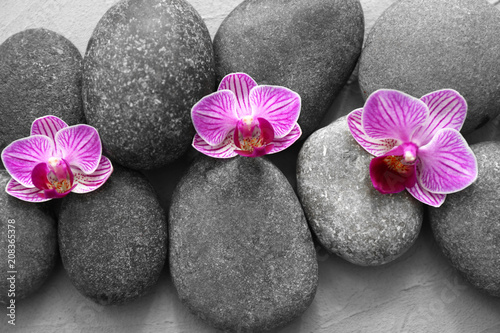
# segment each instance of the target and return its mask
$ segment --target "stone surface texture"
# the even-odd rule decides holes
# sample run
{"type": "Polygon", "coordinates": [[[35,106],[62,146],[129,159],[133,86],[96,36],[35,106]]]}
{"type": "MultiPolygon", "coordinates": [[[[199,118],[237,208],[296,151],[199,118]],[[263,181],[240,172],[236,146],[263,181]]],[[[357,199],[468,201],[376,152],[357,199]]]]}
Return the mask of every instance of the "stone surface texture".
{"type": "Polygon", "coordinates": [[[202,157],[191,166],[187,175],[182,179],[174,193],[172,206],[169,214],[170,266],[173,281],[177,289],[179,297],[190,310],[216,328],[234,332],[260,332],[282,326],[303,313],[313,300],[317,286],[317,263],[313,244],[302,209],[294,192],[283,174],[269,162],[261,158],[236,158],[229,160],[219,160],[202,157]]]}
{"type": "Polygon", "coordinates": [[[316,129],[333,101],[347,81],[355,66],[361,50],[364,32],[363,12],[358,0],[327,1],[317,0],[308,1],[298,0],[247,0],[240,4],[223,22],[214,38],[214,46],[217,80],[220,81],[225,75],[235,72],[243,72],[249,74],[259,84],[264,84],[284,86],[296,92],[301,96],[302,104],[301,112],[298,122],[305,138],[316,129]]]}
{"type": "Polygon", "coordinates": [[[133,169],[152,169],[161,167],[175,160],[189,148],[194,134],[190,112],[192,106],[200,99],[214,90],[214,68],[213,49],[209,33],[202,19],[192,6],[184,0],[125,0],[112,7],[100,20],[89,42],[84,61],[83,88],[84,110],[88,123],[99,131],[104,149],[114,161],[133,169]]]}
{"type": "Polygon", "coordinates": [[[476,156],[478,163],[478,177],[475,183],[460,192],[448,195],[443,205],[438,209],[430,209],[430,219],[435,238],[446,256],[457,270],[461,272],[472,285],[492,295],[500,297],[500,206],[498,201],[500,197],[500,163],[498,159],[500,155],[500,142],[487,142],[476,144],[471,146],[476,156]]]}
{"type": "Polygon", "coordinates": [[[115,170],[106,183],[99,189],[86,194],[71,194],[65,197],[60,210],[58,230],[60,251],[63,264],[75,288],[87,297],[100,304],[122,304],[133,300],[149,291],[157,282],[166,258],[167,240],[166,217],[149,182],[138,172],[115,166],[115,170]]]}
{"type": "Polygon", "coordinates": [[[353,138],[347,126],[346,117],[342,117],[330,125],[315,132],[304,144],[299,154],[297,166],[297,183],[298,193],[309,223],[322,246],[327,250],[338,255],[347,260],[360,265],[378,265],[390,262],[408,250],[415,241],[419,233],[423,217],[423,205],[405,191],[397,194],[387,195],[380,194],[372,185],[369,174],[369,164],[372,157],[353,138]]]}
{"type": "Polygon", "coordinates": [[[81,93],[82,63],[82,58],[77,48],[68,39],[48,29],[39,28],[25,30],[13,35],[0,45],[0,151],[14,140],[29,136],[32,122],[37,118],[50,114],[60,117],[70,125],[84,122],[81,93]]]}
{"type": "Polygon", "coordinates": [[[11,178],[5,170],[0,170],[0,250],[0,304],[10,304],[11,299],[17,302],[27,297],[39,289],[51,274],[58,256],[56,223],[46,204],[34,204],[22,201],[9,195],[3,190],[11,178]],[[14,280],[6,280],[12,275],[16,275],[14,280]],[[13,270],[17,273],[7,273],[13,270]],[[13,298],[8,295],[14,293],[13,298]]]}
{"type": "Polygon", "coordinates": [[[431,0],[404,0],[396,3],[383,13],[368,35],[359,63],[359,83],[365,97],[378,89],[385,88],[397,89],[416,97],[420,97],[432,91],[447,88],[455,89],[464,96],[468,104],[468,115],[461,132],[468,133],[500,113],[500,59],[497,55],[500,51],[500,12],[486,1],[456,0],[435,1],[431,0]]]}

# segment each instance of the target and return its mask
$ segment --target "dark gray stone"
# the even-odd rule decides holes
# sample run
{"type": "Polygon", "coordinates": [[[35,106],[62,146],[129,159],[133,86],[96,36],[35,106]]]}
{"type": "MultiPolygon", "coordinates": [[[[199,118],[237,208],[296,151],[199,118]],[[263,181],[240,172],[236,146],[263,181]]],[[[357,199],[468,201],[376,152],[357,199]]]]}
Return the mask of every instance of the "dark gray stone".
{"type": "Polygon", "coordinates": [[[142,296],[157,282],[166,258],[167,240],[166,217],[149,182],[140,173],[115,166],[114,172],[105,184],[95,191],[85,194],[71,194],[63,199],[59,217],[59,246],[62,260],[72,282],[78,291],[99,304],[122,304],[142,296]]]}
{"type": "Polygon", "coordinates": [[[423,218],[423,205],[406,192],[388,195],[379,193],[372,185],[369,174],[369,164],[372,157],[354,139],[349,131],[345,115],[328,126],[313,133],[304,144],[299,154],[297,166],[297,184],[299,196],[309,223],[320,242],[326,250],[336,254],[349,261],[361,265],[379,265],[392,261],[409,249],[418,236],[423,218]]]}
{"type": "Polygon", "coordinates": [[[474,183],[462,191],[448,195],[443,205],[437,209],[430,209],[430,219],[433,232],[438,244],[453,266],[473,285],[483,291],[495,296],[500,296],[500,207],[499,203],[500,193],[500,165],[498,161],[500,154],[500,142],[486,142],[470,146],[476,155],[478,166],[478,178],[474,183]]]}
{"type": "Polygon", "coordinates": [[[85,113],[89,124],[98,129],[106,152],[114,160],[121,164],[134,169],[153,169],[166,165],[181,156],[190,145],[194,135],[190,114],[191,107],[200,99],[214,90],[215,79],[212,41],[204,22],[192,6],[183,0],[124,0],[110,8],[98,23],[89,42],[84,61],[83,93],[85,113]]]}
{"type": "Polygon", "coordinates": [[[0,303],[7,304],[11,298],[17,301],[26,297],[34,292],[46,281],[53,269],[57,258],[57,239],[56,222],[50,214],[47,205],[24,202],[7,194],[4,189],[11,177],[5,170],[0,170],[0,259],[0,303]],[[6,279],[12,275],[9,271],[15,271],[15,297],[9,297],[10,282],[6,279]],[[9,257],[9,252],[13,257],[9,257]]]}
{"type": "Polygon", "coordinates": [[[464,96],[468,104],[468,114],[462,132],[468,133],[480,126],[500,113],[500,37],[500,12],[485,0],[472,1],[468,0],[403,0],[397,2],[383,13],[369,33],[360,59],[359,74],[359,82],[365,98],[377,89],[388,88],[400,90],[419,98],[429,92],[445,88],[453,88],[464,96]]]}
{"type": "Polygon", "coordinates": [[[84,122],[81,93],[82,63],[82,57],[77,48],[68,40],[55,32],[45,29],[30,29],[18,33],[10,37],[0,46],[0,151],[13,141],[20,138],[29,136],[32,122],[37,118],[47,115],[54,115],[62,119],[70,125],[84,122]]]}
{"type": "Polygon", "coordinates": [[[245,72],[254,78],[258,84],[267,84],[284,86],[297,92],[302,97],[302,110],[298,122],[302,129],[305,138],[315,130],[335,98],[347,81],[356,64],[363,43],[364,25],[362,8],[358,0],[325,1],[321,0],[247,0],[240,4],[223,22],[214,38],[214,45],[216,64],[216,76],[219,81],[227,74],[234,72],[245,72]]]}
{"type": "Polygon", "coordinates": [[[316,254],[302,209],[293,190],[282,173],[270,162],[261,158],[254,159],[241,157],[228,160],[219,160],[203,157],[194,162],[175,190],[169,215],[170,265],[172,277],[180,299],[190,310],[213,326],[226,331],[243,332],[260,332],[284,325],[304,312],[314,298],[318,276],[316,254]]]}

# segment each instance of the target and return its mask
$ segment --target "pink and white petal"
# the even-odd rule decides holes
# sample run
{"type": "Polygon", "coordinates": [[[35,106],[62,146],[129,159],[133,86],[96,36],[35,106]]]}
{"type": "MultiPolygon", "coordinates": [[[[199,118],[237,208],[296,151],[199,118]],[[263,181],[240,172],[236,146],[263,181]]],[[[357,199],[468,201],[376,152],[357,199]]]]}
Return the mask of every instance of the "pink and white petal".
{"type": "Polygon", "coordinates": [[[75,187],[73,188],[72,192],[77,193],[87,193],[95,190],[104,184],[109,178],[113,171],[113,167],[110,161],[106,156],[102,156],[99,164],[97,168],[94,172],[90,174],[86,174],[80,170],[75,168],[73,170],[75,187]]]}
{"type": "Polygon", "coordinates": [[[301,104],[301,99],[298,94],[286,88],[278,86],[274,86],[260,85],[251,90],[250,95],[250,102],[252,109],[254,118],[264,118],[273,126],[274,132],[276,138],[284,138],[294,127],[300,114],[301,104]]]}
{"type": "Polygon", "coordinates": [[[206,142],[197,134],[195,134],[192,145],[195,149],[204,154],[211,157],[218,158],[231,158],[237,155],[235,152],[236,147],[233,142],[233,130],[226,138],[223,142],[218,145],[214,146],[210,145],[206,142]]]}
{"type": "Polygon", "coordinates": [[[422,187],[430,192],[446,194],[459,191],[470,185],[477,177],[477,162],[474,154],[461,134],[456,130],[447,128],[439,131],[427,145],[419,148],[418,156],[420,162],[417,168],[417,176],[422,187]]]}
{"type": "Polygon", "coordinates": [[[2,151],[1,158],[6,169],[13,178],[18,182],[27,187],[34,187],[31,177],[33,168],[38,164],[43,162],[47,162],[49,158],[54,155],[54,142],[49,137],[41,135],[36,135],[20,139],[13,142],[2,151]]]}
{"type": "Polygon", "coordinates": [[[247,115],[251,115],[252,111],[249,101],[249,96],[250,92],[257,84],[250,76],[244,73],[233,73],[225,76],[222,80],[219,86],[218,90],[229,90],[233,92],[236,98],[235,109],[238,118],[241,118],[247,115]]]}
{"type": "Polygon", "coordinates": [[[347,116],[347,121],[350,131],[354,138],[366,151],[375,156],[381,156],[385,154],[395,147],[402,143],[394,139],[384,139],[378,140],[370,137],[364,133],[362,125],[362,117],[363,109],[361,108],[353,111],[347,116]]]}
{"type": "Polygon", "coordinates": [[[419,185],[417,180],[415,185],[411,188],[407,188],[407,190],[413,197],[421,202],[430,206],[436,207],[440,207],[446,198],[446,194],[433,193],[428,191],[424,189],[419,185]]]}
{"type": "Polygon", "coordinates": [[[445,128],[451,128],[460,131],[466,117],[467,111],[467,104],[465,100],[457,91],[450,89],[443,89],[427,94],[420,99],[429,107],[429,117],[425,123],[415,131],[412,137],[412,141],[416,143],[420,146],[427,144],[438,131],[445,128]]]}
{"type": "Polygon", "coordinates": [[[193,106],[191,113],[193,124],[197,133],[199,134],[204,141],[213,146],[221,144],[226,138],[229,132],[235,128],[238,121],[238,118],[235,110],[236,98],[233,92],[226,90],[221,90],[204,97],[193,106]]]}
{"type": "Polygon", "coordinates": [[[55,116],[50,115],[38,118],[33,122],[31,129],[31,135],[43,135],[47,136],[53,140],[54,140],[56,133],[63,128],[69,127],[62,119],[55,116]]]}
{"type": "Polygon", "coordinates": [[[58,154],[68,162],[71,166],[75,166],[79,168],[85,173],[89,174],[95,171],[99,164],[101,157],[102,149],[100,137],[96,129],[91,126],[82,124],[64,128],[57,132],[55,138],[56,150],[58,154]]]}
{"type": "Polygon", "coordinates": [[[390,90],[382,89],[376,91],[369,96],[363,108],[362,122],[364,132],[370,137],[374,139],[395,139],[404,142],[409,142],[412,134],[420,125],[424,124],[428,117],[429,112],[425,103],[418,99],[397,90],[390,90]]]}
{"type": "Polygon", "coordinates": [[[21,200],[29,202],[43,202],[51,199],[46,198],[44,194],[44,190],[33,187],[27,187],[21,184],[14,179],[11,179],[8,183],[6,187],[6,192],[10,195],[15,197],[21,200]]]}
{"type": "Polygon", "coordinates": [[[273,148],[267,154],[271,154],[279,152],[289,147],[290,146],[299,139],[302,134],[301,128],[297,123],[292,130],[284,137],[282,138],[274,139],[272,143],[274,144],[273,148]]]}

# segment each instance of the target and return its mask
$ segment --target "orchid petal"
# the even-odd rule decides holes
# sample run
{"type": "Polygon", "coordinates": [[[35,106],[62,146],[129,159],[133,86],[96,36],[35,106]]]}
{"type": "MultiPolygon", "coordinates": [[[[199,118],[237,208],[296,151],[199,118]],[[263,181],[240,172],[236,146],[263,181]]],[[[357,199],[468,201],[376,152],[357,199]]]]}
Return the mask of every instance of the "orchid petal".
{"type": "Polygon", "coordinates": [[[94,172],[90,174],[86,174],[78,169],[73,169],[74,181],[76,185],[71,192],[78,193],[87,193],[95,190],[105,183],[110,176],[113,171],[112,165],[109,159],[105,156],[101,156],[100,162],[97,168],[94,172]]]}
{"type": "Polygon", "coordinates": [[[293,144],[293,143],[299,139],[302,134],[301,128],[297,123],[294,127],[285,137],[277,139],[275,138],[272,142],[274,146],[273,147],[269,152],[268,154],[271,154],[279,152],[287,148],[293,144]]]}
{"type": "Polygon", "coordinates": [[[447,128],[439,131],[427,145],[419,148],[419,158],[420,162],[417,168],[417,175],[420,185],[425,189],[431,192],[445,194],[460,191],[474,182],[477,176],[477,161],[472,151],[463,137],[457,130],[447,128]]]}
{"type": "Polygon", "coordinates": [[[433,193],[428,191],[424,189],[416,182],[414,186],[406,189],[413,197],[421,202],[430,206],[436,207],[440,207],[446,198],[446,194],[433,193]]]}
{"type": "Polygon", "coordinates": [[[49,189],[48,185],[49,181],[47,177],[49,170],[47,163],[39,163],[33,168],[31,177],[34,186],[40,189],[46,190],[49,189]]]}
{"type": "Polygon", "coordinates": [[[369,96],[366,102],[363,110],[362,121],[364,132],[370,137],[374,139],[394,139],[403,142],[409,142],[412,134],[415,130],[426,121],[429,113],[427,106],[420,100],[401,92],[394,90],[384,90],[378,90],[369,96]]]}
{"type": "Polygon", "coordinates": [[[296,93],[284,87],[261,85],[251,90],[250,95],[250,103],[252,107],[253,115],[256,118],[265,118],[273,126],[274,132],[276,138],[284,138],[294,127],[300,114],[301,102],[300,96],[296,93]]]}
{"type": "Polygon", "coordinates": [[[69,126],[63,121],[59,118],[55,116],[50,115],[38,118],[33,122],[31,129],[31,135],[43,135],[47,136],[53,140],[54,140],[56,133],[60,130],[69,126]]]}
{"type": "Polygon", "coordinates": [[[89,174],[95,171],[98,166],[101,157],[102,149],[100,138],[96,129],[87,125],[76,125],[61,129],[60,131],[56,133],[55,140],[57,152],[72,166],[76,166],[86,173],[89,174]]]}
{"type": "Polygon", "coordinates": [[[420,146],[427,144],[438,131],[445,128],[451,128],[460,131],[464,122],[467,112],[467,104],[464,98],[457,92],[451,89],[445,89],[443,90],[436,91],[422,97],[421,100],[429,107],[429,116],[426,122],[413,133],[412,137],[412,141],[416,143],[420,146]]]}
{"type": "Polygon", "coordinates": [[[350,131],[356,141],[369,153],[376,156],[380,156],[385,154],[396,146],[400,144],[397,140],[391,139],[374,139],[365,134],[363,129],[362,122],[362,117],[363,109],[361,108],[353,111],[348,115],[347,120],[350,131]]]}
{"type": "Polygon", "coordinates": [[[233,138],[234,134],[232,131],[226,138],[223,142],[218,145],[212,146],[205,141],[197,134],[195,134],[192,145],[195,149],[202,153],[211,157],[218,158],[231,158],[237,155],[235,152],[235,146],[233,142],[233,138]]]}
{"type": "Polygon", "coordinates": [[[14,179],[11,179],[8,183],[6,187],[6,192],[10,195],[24,201],[31,202],[43,202],[51,199],[45,197],[44,190],[34,187],[27,187],[18,182],[14,179]]]}
{"type": "Polygon", "coordinates": [[[206,96],[193,106],[192,111],[192,120],[196,131],[205,142],[212,146],[216,146],[222,143],[226,138],[229,132],[233,130],[239,120],[235,112],[236,96],[230,91],[226,90],[222,90],[206,96]]]}
{"type": "Polygon", "coordinates": [[[45,162],[54,154],[54,142],[49,137],[42,135],[36,135],[14,141],[4,149],[1,155],[2,160],[6,169],[15,180],[26,187],[34,187],[31,177],[32,171],[35,166],[40,163],[45,162]]]}
{"type": "Polygon", "coordinates": [[[252,112],[249,100],[249,95],[252,88],[256,87],[257,83],[248,75],[244,73],[233,73],[225,76],[222,80],[219,86],[218,90],[229,90],[233,92],[236,98],[235,109],[237,117],[241,118],[247,115],[251,115],[252,112]]]}

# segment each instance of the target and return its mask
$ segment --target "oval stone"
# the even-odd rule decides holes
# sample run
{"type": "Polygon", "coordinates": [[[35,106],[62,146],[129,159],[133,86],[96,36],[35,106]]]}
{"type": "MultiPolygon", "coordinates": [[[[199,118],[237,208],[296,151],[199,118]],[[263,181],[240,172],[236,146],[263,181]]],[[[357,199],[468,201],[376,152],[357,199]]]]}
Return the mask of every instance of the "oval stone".
{"type": "Polygon", "coordinates": [[[3,190],[11,178],[7,171],[0,169],[0,214],[1,218],[0,225],[0,257],[0,303],[7,304],[13,299],[17,301],[26,297],[34,292],[47,280],[55,265],[58,256],[56,223],[50,212],[47,204],[35,204],[22,201],[9,195],[3,190]],[[8,290],[13,289],[14,295],[8,290]],[[11,281],[15,287],[11,288],[11,281]]]}
{"type": "Polygon", "coordinates": [[[219,81],[226,75],[232,72],[245,72],[254,78],[258,84],[281,85],[293,90],[302,97],[302,109],[298,122],[302,129],[305,138],[318,127],[321,120],[337,95],[346,83],[357,62],[362,47],[364,30],[363,13],[359,0],[326,1],[320,0],[305,1],[301,0],[245,0],[223,21],[214,38],[214,46],[216,65],[216,76],[219,81]]]}
{"type": "Polygon", "coordinates": [[[170,267],[174,284],[183,303],[194,313],[216,328],[237,332],[259,332],[284,325],[304,312],[314,298],[317,285],[318,271],[315,250],[302,209],[293,190],[284,176],[275,166],[265,159],[239,157],[227,160],[210,159],[203,156],[194,162],[175,190],[169,215],[170,267]]]}
{"type": "Polygon", "coordinates": [[[84,194],[71,194],[63,199],[59,217],[59,244],[62,261],[71,281],[78,291],[95,302],[104,305],[125,303],[145,294],[157,282],[166,258],[167,241],[166,218],[152,187],[143,175],[138,172],[115,166],[114,172],[105,184],[95,191],[84,194]]]}
{"type": "Polygon", "coordinates": [[[70,125],[84,122],[81,93],[82,75],[82,56],[76,47],[64,37],[52,31],[41,29],[29,29],[18,33],[10,37],[0,46],[0,151],[13,141],[30,135],[30,126],[35,119],[46,115],[54,115],[62,119],[70,125]]]}
{"type": "Polygon", "coordinates": [[[313,133],[305,142],[298,156],[297,169],[297,183],[298,193],[308,221],[319,241],[325,249],[353,263],[360,265],[380,265],[392,261],[408,250],[415,241],[419,233],[423,218],[423,205],[406,191],[389,195],[380,193],[373,187],[369,173],[369,165],[372,158],[353,138],[348,128],[345,115],[331,124],[313,133]]]}
{"type": "Polygon", "coordinates": [[[486,142],[477,144],[471,146],[477,159],[478,167],[478,178],[474,183],[462,191],[448,195],[443,205],[437,209],[431,209],[429,214],[432,228],[435,238],[440,247],[453,266],[473,285],[483,291],[495,296],[500,296],[500,206],[498,202],[500,195],[500,165],[497,160],[500,155],[500,142],[486,142]]]}
{"type": "Polygon", "coordinates": [[[397,2],[383,13],[369,33],[360,59],[359,72],[359,82],[365,97],[378,89],[387,88],[400,90],[418,98],[432,91],[447,88],[456,89],[468,102],[468,114],[461,132],[468,133],[479,127],[500,113],[500,88],[499,84],[500,70],[500,40],[498,32],[500,28],[500,12],[486,1],[452,0],[403,0],[397,2]]]}
{"type": "Polygon", "coordinates": [[[202,19],[192,6],[183,0],[128,0],[119,2],[108,10],[98,23],[89,42],[84,61],[83,92],[85,114],[89,124],[98,129],[105,150],[112,159],[125,166],[135,169],[153,169],[166,165],[181,156],[190,145],[194,135],[190,114],[191,107],[200,99],[214,90],[214,63],[212,42],[208,31],[202,19]]]}

